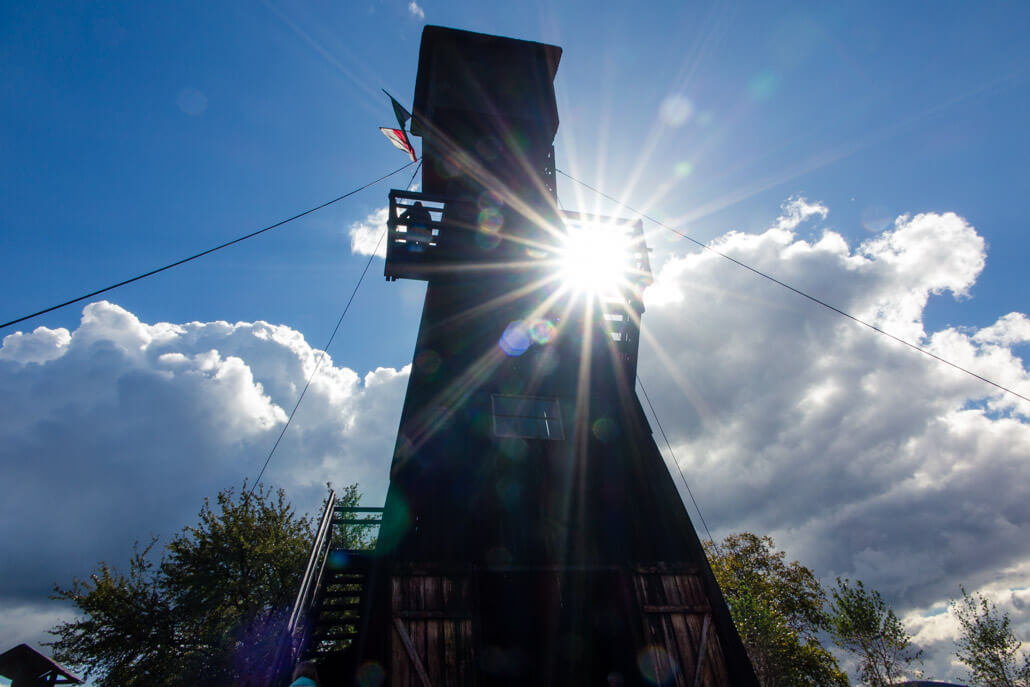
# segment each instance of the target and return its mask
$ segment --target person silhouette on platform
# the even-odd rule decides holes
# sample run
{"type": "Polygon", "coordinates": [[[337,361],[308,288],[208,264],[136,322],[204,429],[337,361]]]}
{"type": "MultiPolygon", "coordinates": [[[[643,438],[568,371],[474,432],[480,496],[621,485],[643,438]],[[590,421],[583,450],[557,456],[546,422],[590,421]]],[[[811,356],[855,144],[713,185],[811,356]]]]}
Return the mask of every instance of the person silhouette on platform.
{"type": "Polygon", "coordinates": [[[422,253],[433,240],[432,227],[432,219],[429,211],[422,205],[421,201],[416,201],[413,205],[403,212],[399,218],[397,223],[406,226],[408,252],[422,253]]]}

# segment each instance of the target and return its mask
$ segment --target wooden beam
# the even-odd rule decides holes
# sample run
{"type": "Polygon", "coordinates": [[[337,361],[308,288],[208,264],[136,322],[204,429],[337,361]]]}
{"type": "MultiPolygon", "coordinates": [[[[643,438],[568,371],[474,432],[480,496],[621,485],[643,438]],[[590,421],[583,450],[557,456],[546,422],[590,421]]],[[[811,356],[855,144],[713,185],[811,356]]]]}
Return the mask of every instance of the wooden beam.
{"type": "Polygon", "coordinates": [[[644,613],[655,614],[671,613],[684,614],[708,614],[711,610],[709,606],[705,605],[690,606],[688,605],[644,605],[642,609],[644,613]]]}
{"type": "Polygon", "coordinates": [[[435,620],[456,620],[471,619],[471,614],[458,612],[430,610],[399,610],[395,612],[395,617],[404,619],[435,620]]]}
{"type": "Polygon", "coordinates": [[[395,629],[419,677],[423,687],[432,687],[432,685],[425,667],[420,657],[418,656],[416,648],[401,619],[396,617],[393,620],[395,629]]]}
{"type": "Polygon", "coordinates": [[[710,613],[706,613],[704,617],[702,631],[697,654],[697,660],[694,680],[693,683],[694,687],[700,687],[701,683],[702,669],[707,646],[707,639],[710,626],[711,617],[710,613]]]}

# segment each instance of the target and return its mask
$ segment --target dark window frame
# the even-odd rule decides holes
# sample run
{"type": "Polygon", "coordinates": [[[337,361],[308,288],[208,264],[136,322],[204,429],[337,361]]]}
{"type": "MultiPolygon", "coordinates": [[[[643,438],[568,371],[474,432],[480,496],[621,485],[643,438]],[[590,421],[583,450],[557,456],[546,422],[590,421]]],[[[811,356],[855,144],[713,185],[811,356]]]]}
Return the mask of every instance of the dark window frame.
{"type": "Polygon", "coordinates": [[[557,441],[565,439],[559,399],[555,397],[527,396],[504,394],[491,394],[491,406],[494,436],[501,438],[519,438],[557,441]]]}

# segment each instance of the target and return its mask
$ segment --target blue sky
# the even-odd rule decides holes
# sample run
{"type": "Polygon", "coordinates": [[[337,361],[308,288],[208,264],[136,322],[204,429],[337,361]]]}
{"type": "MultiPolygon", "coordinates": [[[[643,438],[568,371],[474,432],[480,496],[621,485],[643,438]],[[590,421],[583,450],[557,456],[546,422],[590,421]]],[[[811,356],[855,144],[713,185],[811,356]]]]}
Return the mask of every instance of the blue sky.
{"type": "MultiPolygon", "coordinates": [[[[675,5],[645,11],[591,3],[521,4],[501,10],[454,5],[424,7],[426,21],[559,43],[566,48],[558,79],[563,124],[557,141],[559,166],[618,195],[638,176],[631,201],[644,206],[652,189],[675,175],[676,162],[690,162],[693,171],[650,210],[663,219],[710,211],[681,226],[704,241],[733,228],[752,229],[786,196],[800,192],[831,205],[838,230],[858,238],[863,211],[886,216],[946,206],[989,232],[991,268],[977,284],[975,302],[931,307],[933,323],[977,324],[1019,307],[1029,295],[1024,280],[1009,278],[1020,269],[1027,160],[1025,11],[1012,5],[973,8],[963,3],[905,4],[675,5]],[[688,125],[657,132],[661,102],[675,93],[687,97],[696,111],[688,125]],[[645,160],[638,153],[651,135],[661,137],[645,160]]],[[[148,3],[5,6],[2,194],[4,314],[14,316],[270,223],[355,187],[404,161],[374,130],[392,120],[379,88],[410,101],[422,22],[403,2],[350,5],[182,4],[175,11],[148,3]],[[177,105],[194,95],[204,111],[192,116],[177,105]]],[[[142,316],[165,319],[266,319],[293,325],[321,341],[357,263],[334,228],[380,203],[385,187],[245,246],[119,292],[116,300],[142,316]]],[[[399,287],[367,291],[350,324],[363,331],[399,287]]],[[[348,341],[359,356],[394,336],[348,341]]],[[[65,325],[78,320],[75,308],[38,322],[65,325]]],[[[409,345],[390,347],[390,363],[404,361],[409,345]]],[[[411,328],[412,310],[397,316],[411,328]]]]}
{"type": "MultiPolygon", "coordinates": [[[[558,167],[705,241],[712,241],[815,294],[925,343],[937,332],[936,349],[1015,386],[1026,384],[1022,319],[991,330],[1000,317],[1026,312],[1030,159],[1027,8],[1017,3],[472,3],[389,1],[367,3],[4,3],[0,12],[0,321],[13,318],[234,238],[332,198],[405,163],[376,129],[394,119],[381,87],[410,104],[422,25],[431,23],[554,43],[565,48],[556,83],[561,123],[555,149],[558,167]]],[[[894,548],[863,542],[830,555],[817,542],[870,524],[846,516],[863,508],[921,522],[939,504],[893,511],[897,485],[961,471],[963,439],[988,473],[1025,481],[1027,411],[893,348],[731,267],[696,257],[689,245],[657,230],[651,240],[656,268],[669,269],[649,311],[654,336],[641,373],[687,380],[657,387],[681,462],[705,492],[714,529],[767,531],[822,574],[852,574],[881,583],[932,645],[948,633],[920,616],[965,583],[993,591],[1015,611],[1028,601],[1015,591],[1030,568],[1030,550],[978,566],[979,549],[939,561],[910,543],[927,534],[917,528],[899,534],[894,548]],[[752,382],[732,375],[794,355],[799,372],[865,366],[854,382],[873,407],[916,411],[905,426],[863,424],[856,395],[833,390],[851,383],[827,373],[803,387],[770,384],[757,393],[774,407],[827,406],[804,441],[785,441],[799,418],[754,415],[752,441],[734,444],[727,431],[753,407],[725,389],[752,382]],[[834,468],[812,483],[808,509],[783,506],[769,487],[795,473],[787,454],[834,468]],[[735,494],[727,466],[751,465],[768,479],[735,494]],[[848,489],[856,464],[885,475],[884,482],[848,489]],[[918,564],[939,567],[936,586],[916,583],[918,564]],[[915,550],[908,576],[883,561],[915,550]],[[875,388],[881,375],[907,381],[904,389],[875,388]],[[945,447],[934,426],[948,426],[956,442],[945,447]],[[810,446],[819,429],[835,438],[817,450],[810,446]],[[864,443],[841,449],[843,435],[863,437],[864,443]],[[959,413],[973,405],[986,409],[976,419],[959,413]],[[700,363],[724,374],[703,380],[700,363]]],[[[367,257],[352,248],[350,230],[385,204],[387,189],[404,185],[410,171],[340,204],[236,247],[106,295],[87,333],[81,303],[2,332],[66,329],[85,341],[119,345],[142,323],[271,323],[315,348],[323,346],[367,257]]],[[[422,284],[383,281],[377,259],[332,349],[334,381],[357,401],[337,407],[329,391],[292,451],[307,458],[301,479],[281,469],[297,500],[316,500],[318,484],[358,479],[379,497],[421,305],[422,284]],[[381,402],[384,421],[360,412],[381,402]],[[330,427],[358,422],[354,435],[330,427]],[[340,440],[341,456],[319,447],[340,440]]],[[[48,398],[37,418],[82,414],[70,437],[104,434],[105,409],[82,401],[93,384],[152,400],[140,366],[173,364],[155,357],[98,367],[94,348],[71,354],[31,356],[9,339],[0,379],[5,415],[0,428],[9,446],[35,446],[35,461],[11,448],[0,457],[0,470],[40,501],[44,474],[94,457],[87,445],[77,456],[32,434],[12,409],[48,398]],[[61,400],[62,382],[83,384],[80,400],[61,400]]],[[[216,367],[245,387],[255,380],[274,403],[227,417],[219,428],[254,425],[269,430],[205,444],[225,461],[181,467],[193,476],[176,501],[138,508],[148,529],[170,534],[199,509],[199,498],[256,472],[282,412],[311,352],[291,339],[275,352],[229,341],[256,328],[183,336],[167,350],[186,357],[199,375],[216,367]]],[[[27,585],[8,584],[0,600],[40,624],[50,608],[27,585]]],[[[80,575],[117,546],[99,536],[65,567],[43,567],[32,574],[80,575]]],[[[1020,492],[984,522],[985,532],[1026,532],[1020,492]]],[[[980,487],[934,488],[966,514],[954,526],[980,517],[980,487]]],[[[168,457],[149,456],[143,442],[134,485],[165,477],[168,457]]],[[[599,200],[560,177],[558,194],[567,209],[590,209],[599,200]]],[[[167,417],[189,423],[185,407],[160,396],[167,417]]],[[[171,425],[149,415],[123,432],[171,425]]],[[[44,332],[33,346],[69,348],[44,332]]],[[[935,659],[939,678],[951,676],[946,658],[935,659]]],[[[112,429],[108,446],[126,445],[125,436],[112,429]]],[[[106,499],[101,485],[85,504],[106,499]]],[[[118,469],[101,461],[108,482],[118,469]]]]}

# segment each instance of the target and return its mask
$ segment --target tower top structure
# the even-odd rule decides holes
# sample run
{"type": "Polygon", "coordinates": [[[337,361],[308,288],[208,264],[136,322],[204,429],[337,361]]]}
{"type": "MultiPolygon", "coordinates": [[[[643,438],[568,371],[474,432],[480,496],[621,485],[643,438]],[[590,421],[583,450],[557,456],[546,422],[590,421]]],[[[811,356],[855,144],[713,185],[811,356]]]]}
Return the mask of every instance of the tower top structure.
{"type": "Polygon", "coordinates": [[[501,37],[437,26],[427,26],[423,31],[413,105],[415,120],[412,131],[416,135],[422,135],[424,125],[448,110],[476,111],[487,117],[500,117],[537,122],[542,132],[553,137],[557,131],[559,121],[553,85],[562,53],[561,47],[535,42],[501,37]]]}

